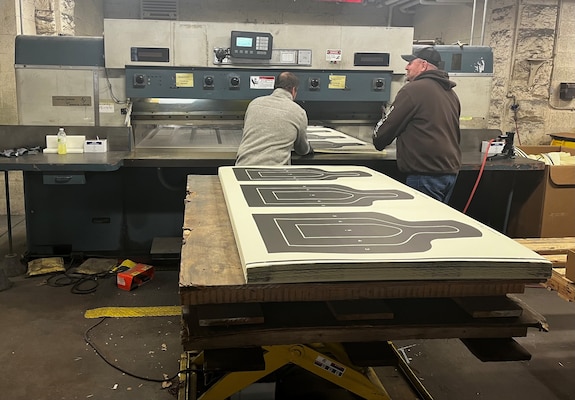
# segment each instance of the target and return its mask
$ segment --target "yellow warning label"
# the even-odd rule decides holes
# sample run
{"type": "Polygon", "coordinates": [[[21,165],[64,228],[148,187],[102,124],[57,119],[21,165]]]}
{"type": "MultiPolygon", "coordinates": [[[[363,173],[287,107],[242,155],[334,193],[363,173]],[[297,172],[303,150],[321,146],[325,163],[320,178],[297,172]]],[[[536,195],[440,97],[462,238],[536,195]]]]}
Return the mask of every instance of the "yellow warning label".
{"type": "Polygon", "coordinates": [[[328,88],[331,89],[345,89],[346,87],[346,76],[344,75],[330,75],[329,77],[329,81],[328,88]]]}
{"type": "Polygon", "coordinates": [[[176,73],[176,86],[179,87],[194,87],[194,77],[193,73],[176,73]]]}
{"type": "Polygon", "coordinates": [[[106,307],[91,309],[86,311],[84,316],[89,319],[96,318],[111,317],[122,318],[143,317],[166,316],[178,316],[182,314],[182,306],[152,306],[150,307],[106,307]]]}

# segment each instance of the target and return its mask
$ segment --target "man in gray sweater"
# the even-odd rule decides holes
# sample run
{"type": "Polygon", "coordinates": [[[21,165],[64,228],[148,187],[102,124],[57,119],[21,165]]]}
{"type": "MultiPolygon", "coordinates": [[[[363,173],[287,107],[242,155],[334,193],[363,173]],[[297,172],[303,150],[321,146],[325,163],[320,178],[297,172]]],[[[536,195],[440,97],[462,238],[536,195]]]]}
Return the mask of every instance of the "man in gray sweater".
{"type": "Polygon", "coordinates": [[[314,154],[306,134],[308,122],[307,114],[304,109],[294,102],[296,97],[299,80],[292,72],[281,72],[276,79],[273,94],[256,98],[250,102],[246,110],[242,137],[237,153],[235,166],[274,165],[290,165],[292,148],[297,155],[305,155],[314,154]]]}

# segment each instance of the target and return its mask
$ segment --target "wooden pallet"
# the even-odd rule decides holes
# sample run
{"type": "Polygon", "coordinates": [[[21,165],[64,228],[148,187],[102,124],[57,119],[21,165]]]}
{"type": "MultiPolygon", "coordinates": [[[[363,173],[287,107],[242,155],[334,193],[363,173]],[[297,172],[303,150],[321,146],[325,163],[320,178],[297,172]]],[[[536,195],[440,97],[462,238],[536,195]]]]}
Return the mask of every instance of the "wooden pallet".
{"type": "Polygon", "coordinates": [[[544,238],[522,239],[514,239],[519,243],[538,253],[553,263],[553,269],[551,278],[542,284],[549,289],[556,291],[560,297],[568,301],[575,301],[575,283],[566,277],[567,254],[569,250],[575,251],[575,237],[567,237],[565,238],[544,238]]]}
{"type": "Polygon", "coordinates": [[[276,345],[294,343],[329,343],[372,342],[392,340],[462,338],[509,338],[526,336],[529,328],[546,329],[546,319],[511,295],[494,297],[490,296],[454,298],[411,298],[343,301],[333,302],[276,302],[198,305],[183,307],[183,322],[182,341],[185,350],[240,348],[265,345],[276,345]]]}

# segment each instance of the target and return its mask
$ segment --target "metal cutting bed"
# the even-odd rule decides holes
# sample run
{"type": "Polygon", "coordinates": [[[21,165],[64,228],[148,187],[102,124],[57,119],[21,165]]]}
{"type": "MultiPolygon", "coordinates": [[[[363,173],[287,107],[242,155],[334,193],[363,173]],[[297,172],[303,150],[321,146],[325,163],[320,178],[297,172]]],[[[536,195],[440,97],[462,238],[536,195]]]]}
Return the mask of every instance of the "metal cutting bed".
{"type": "Polygon", "coordinates": [[[199,124],[187,125],[161,125],[153,128],[137,143],[137,147],[143,149],[194,149],[207,152],[212,151],[236,151],[240,143],[242,131],[242,125],[215,124],[197,125],[199,124]]]}

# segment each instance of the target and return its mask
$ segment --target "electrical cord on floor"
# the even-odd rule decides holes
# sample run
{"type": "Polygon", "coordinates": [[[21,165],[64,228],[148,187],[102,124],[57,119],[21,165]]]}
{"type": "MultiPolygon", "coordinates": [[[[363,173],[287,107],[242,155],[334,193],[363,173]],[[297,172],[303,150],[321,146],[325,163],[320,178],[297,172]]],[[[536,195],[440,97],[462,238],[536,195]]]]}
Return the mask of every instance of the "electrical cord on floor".
{"type": "Polygon", "coordinates": [[[473,198],[483,173],[488,156],[491,143],[496,139],[492,139],[488,141],[488,142],[482,162],[479,173],[473,188],[471,192],[468,200],[463,210],[463,213],[466,214],[469,206],[473,198]]]}
{"type": "MultiPolygon", "coordinates": [[[[180,370],[172,376],[161,379],[151,378],[140,376],[130,372],[114,364],[107,359],[100,351],[97,347],[92,341],[89,334],[94,329],[105,321],[109,317],[103,317],[100,321],[93,325],[92,327],[88,328],[84,334],[84,340],[94,351],[103,361],[113,368],[125,374],[134,378],[146,381],[162,383],[165,382],[172,382],[178,378],[179,374],[183,373],[194,372],[199,372],[195,369],[186,369],[180,370]]],[[[221,373],[226,371],[218,370],[209,370],[203,369],[202,372],[216,372],[221,373]]]]}
{"type": "Polygon", "coordinates": [[[94,293],[97,289],[99,285],[99,279],[109,278],[113,274],[106,273],[85,275],[87,274],[69,273],[67,272],[62,274],[53,275],[47,279],[47,283],[49,286],[56,287],[72,286],[70,291],[74,294],[87,294],[94,293]]]}
{"type": "Polygon", "coordinates": [[[102,360],[115,369],[129,376],[142,380],[161,383],[171,381],[177,378],[180,373],[188,372],[188,370],[184,370],[178,371],[175,375],[163,379],[159,379],[144,377],[137,375],[126,370],[114,364],[108,360],[106,358],[95,345],[90,338],[89,333],[95,328],[105,321],[108,317],[103,317],[101,320],[91,327],[85,332],[84,337],[85,342],[89,345],[102,360]]]}
{"type": "MultiPolygon", "coordinates": [[[[143,377],[128,371],[110,362],[100,351],[90,338],[90,332],[105,321],[109,317],[104,317],[91,327],[87,329],[84,335],[84,340],[105,363],[120,372],[134,378],[141,380],[160,383],[169,382],[175,383],[181,373],[213,372],[217,374],[224,374],[232,371],[228,371],[221,369],[214,369],[214,370],[202,368],[201,371],[195,368],[191,368],[180,370],[172,376],[161,379],[143,377]]],[[[177,391],[184,382],[179,382],[173,387],[168,388],[168,391],[172,394],[177,395],[177,391]]],[[[213,382],[216,382],[219,378],[213,376],[213,382]]],[[[206,385],[207,387],[211,386],[211,383],[206,385]]]]}

